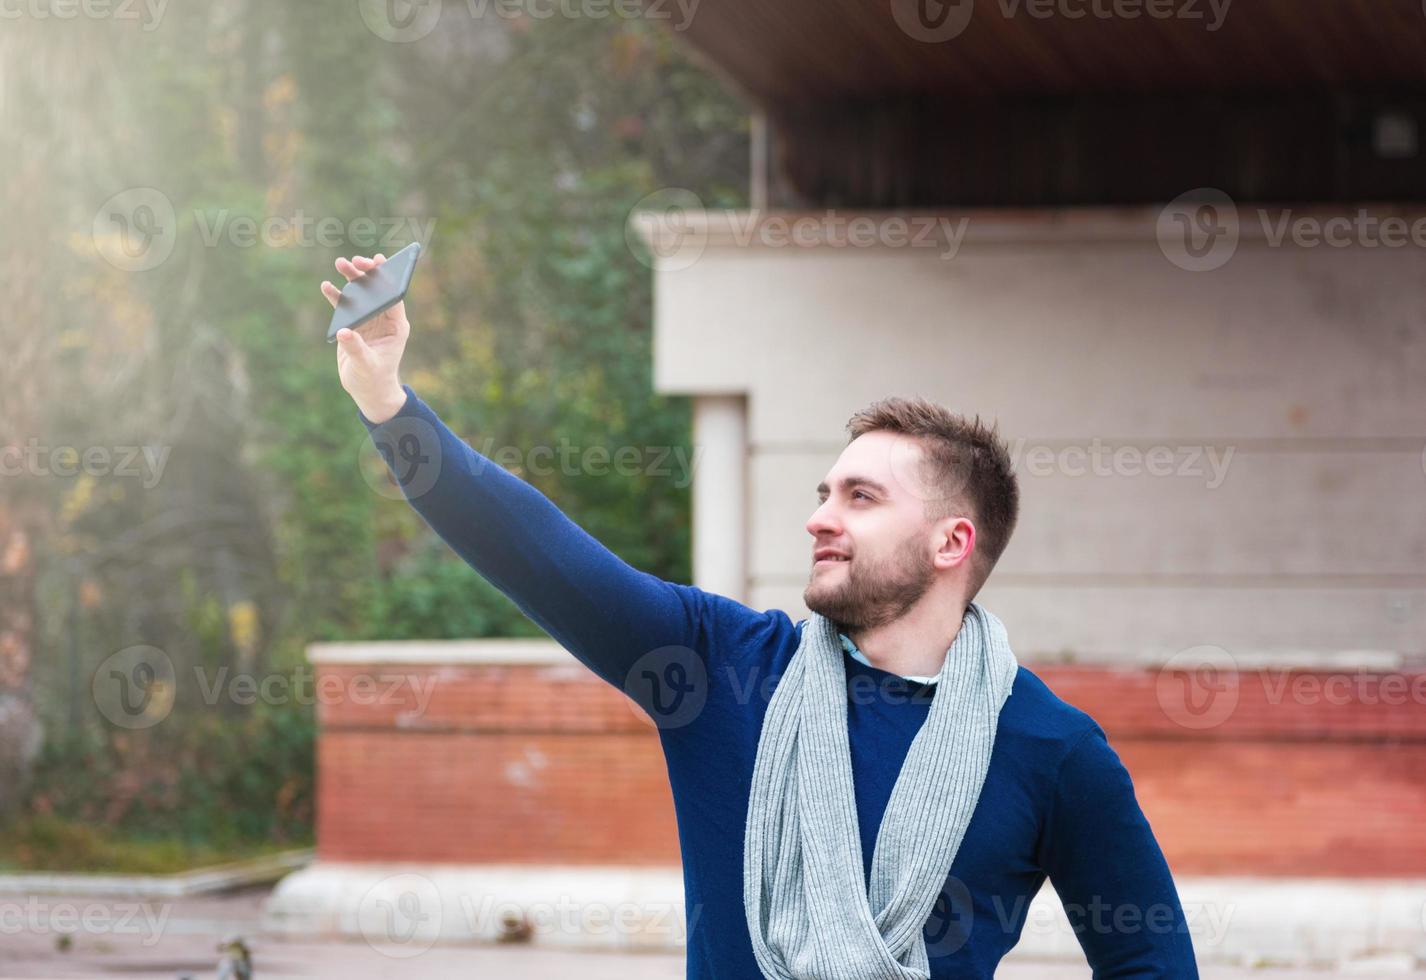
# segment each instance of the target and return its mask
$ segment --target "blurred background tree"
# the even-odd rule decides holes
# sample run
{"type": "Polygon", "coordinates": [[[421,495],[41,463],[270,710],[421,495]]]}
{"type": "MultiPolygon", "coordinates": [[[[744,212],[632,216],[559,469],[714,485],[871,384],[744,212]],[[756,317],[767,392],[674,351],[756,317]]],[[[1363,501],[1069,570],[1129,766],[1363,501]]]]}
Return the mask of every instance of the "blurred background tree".
{"type": "MultiPolygon", "coordinates": [[[[710,206],[744,203],[748,121],[718,83],[690,63],[656,24],[622,18],[507,18],[452,2],[431,34],[407,44],[382,40],[350,0],[198,0],[166,6],[157,25],[111,19],[9,20],[0,41],[0,155],[7,163],[1,255],[10,310],[0,323],[0,448],[153,446],[163,464],[140,477],[104,472],[67,476],[27,463],[0,481],[0,771],[10,844],[0,863],[163,866],[311,837],[313,708],[299,697],[249,706],[203,694],[217,676],[283,676],[300,689],[304,647],[312,640],[535,635],[525,617],[444,547],[395,492],[334,372],[335,350],[322,341],[329,310],[316,288],[338,255],[394,250],[427,230],[426,253],[408,304],[414,333],[403,378],[474,446],[690,447],[688,405],[651,392],[649,270],[625,239],[629,210],[660,188],[688,188],[710,206]],[[172,714],[149,729],[118,728],[96,710],[90,680],[107,657],[138,643],[162,650],[176,678],[172,714]],[[138,190],[175,217],[171,254],[154,268],[125,267],[95,220],[105,202],[138,190]],[[318,243],[314,223],[330,218],[354,234],[362,217],[397,235],[379,247],[318,243]],[[248,243],[233,232],[238,218],[308,222],[248,243]],[[166,840],[158,853],[106,847],[114,838],[166,840]]],[[[520,473],[634,565],[674,580],[688,580],[688,487],[676,475],[572,474],[520,473]]]]}

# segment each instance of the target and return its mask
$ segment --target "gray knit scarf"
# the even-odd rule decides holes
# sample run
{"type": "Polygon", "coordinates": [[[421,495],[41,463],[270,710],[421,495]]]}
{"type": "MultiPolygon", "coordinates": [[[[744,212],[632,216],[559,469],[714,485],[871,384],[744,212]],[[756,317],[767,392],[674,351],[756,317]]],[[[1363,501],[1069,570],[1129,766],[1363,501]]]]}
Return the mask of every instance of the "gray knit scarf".
{"type": "Polygon", "coordinates": [[[990,761],[1000,709],[1010,692],[1018,667],[1001,620],[972,602],[937,678],[928,717],[914,739],[896,781],[877,836],[868,886],[862,861],[847,724],[847,681],[840,637],[833,622],[814,612],[803,628],[800,644],[772,695],[758,743],[747,814],[743,878],[746,915],[756,960],[766,980],[929,980],[929,965],[923,929],[943,888],[977,802],[990,761]]]}

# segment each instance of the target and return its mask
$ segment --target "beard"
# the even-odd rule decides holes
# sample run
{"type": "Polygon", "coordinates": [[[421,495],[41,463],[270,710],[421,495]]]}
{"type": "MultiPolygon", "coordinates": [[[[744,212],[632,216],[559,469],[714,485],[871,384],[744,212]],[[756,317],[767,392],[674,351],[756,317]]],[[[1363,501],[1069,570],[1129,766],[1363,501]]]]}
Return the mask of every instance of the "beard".
{"type": "Polygon", "coordinates": [[[934,566],[923,541],[914,533],[900,543],[888,558],[876,563],[856,557],[849,563],[848,574],[836,582],[817,583],[815,570],[802,598],[808,608],[834,622],[845,631],[851,629],[864,630],[881,626],[902,616],[928,591],[934,580],[934,566]]]}

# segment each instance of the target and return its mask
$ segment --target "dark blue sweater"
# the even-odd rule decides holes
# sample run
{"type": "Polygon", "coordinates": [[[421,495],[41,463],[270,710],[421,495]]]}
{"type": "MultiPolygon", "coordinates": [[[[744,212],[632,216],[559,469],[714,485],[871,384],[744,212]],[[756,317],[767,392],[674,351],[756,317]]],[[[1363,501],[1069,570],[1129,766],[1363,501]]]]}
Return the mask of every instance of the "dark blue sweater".
{"type": "MultiPolygon", "coordinates": [[[[396,417],[378,426],[357,412],[413,507],[456,552],[593,672],[640,703],[658,726],[674,798],[682,858],[688,931],[687,976],[692,980],[760,980],[743,912],[742,875],[746,809],[758,738],[770,694],[797,647],[801,625],[779,610],[758,611],[695,587],[669,582],[631,567],[568,519],[546,496],[461,441],[407,385],[407,401],[396,417]]],[[[1197,978],[1194,954],[1174,882],[1121,761],[1092,717],[1057,698],[1034,673],[1022,666],[1000,716],[992,758],[979,802],[925,931],[933,979],[988,978],[1022,934],[1031,899],[1049,876],[1097,978],[1197,978]]],[[[868,876],[878,827],[909,745],[926,717],[934,689],[844,655],[848,680],[848,722],[864,871],[868,876]]]]}

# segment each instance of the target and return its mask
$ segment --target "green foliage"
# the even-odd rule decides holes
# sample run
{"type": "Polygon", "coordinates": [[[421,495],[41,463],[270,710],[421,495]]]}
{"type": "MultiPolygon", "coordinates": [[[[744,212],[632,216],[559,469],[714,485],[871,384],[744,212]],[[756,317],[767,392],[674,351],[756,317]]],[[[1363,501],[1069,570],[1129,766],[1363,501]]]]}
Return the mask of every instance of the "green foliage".
{"type": "MultiPolygon", "coordinates": [[[[30,802],[31,815],[50,819],[25,821],[3,835],[21,845],[28,839],[33,853],[56,853],[67,836],[79,835],[72,860],[83,866],[82,854],[97,854],[110,833],[132,841],[163,839],[173,849],[155,852],[159,857],[185,852],[241,853],[253,842],[299,847],[310,840],[313,813],[315,717],[308,698],[292,696],[277,704],[268,703],[175,713],[151,729],[127,731],[91,726],[47,738],[37,767],[30,802]],[[75,822],[101,828],[88,837],[70,824],[75,822]]],[[[289,675],[280,690],[301,692],[304,678],[289,675]]]]}
{"type": "Polygon", "coordinates": [[[541,631],[498,591],[461,560],[453,558],[443,544],[429,540],[371,595],[373,621],[385,624],[384,633],[387,639],[454,639],[485,636],[541,636],[541,631]]]}
{"type": "MultiPolygon", "coordinates": [[[[67,393],[44,407],[52,431],[76,445],[157,444],[172,449],[164,477],[150,488],[107,476],[61,486],[52,499],[56,533],[36,547],[44,571],[35,688],[50,733],[29,800],[32,834],[77,822],[193,843],[298,840],[310,832],[313,719],[309,705],[178,711],[151,732],[120,732],[98,723],[85,697],[91,673],[112,651],[138,642],[160,647],[182,671],[228,667],[263,674],[296,670],[312,640],[475,637],[537,634],[522,613],[452,554],[406,503],[375,492],[369,439],[335,374],[335,349],[322,341],[329,311],[317,288],[337,256],[397,249],[418,225],[434,228],[408,306],[414,331],[402,377],[477,449],[551,447],[637,452],[638,472],[516,469],[625,560],[668,579],[688,580],[688,476],[673,461],[691,458],[688,404],[652,392],[651,275],[625,237],[629,211],[654,190],[687,187],[710,206],[740,203],[748,142],[744,114],[717,83],[689,64],[660,25],[619,19],[479,20],[452,6],[439,31],[414,44],[387,44],[367,29],[351,0],[199,0],[172,7],[153,33],[105,36],[106,24],[65,32],[36,29],[28,44],[78,79],[57,93],[46,78],[14,78],[16,91],[45,91],[44,108],[25,119],[54,162],[46,200],[70,235],[47,244],[67,298],[40,327],[65,336],[54,365],[67,393]],[[124,187],[157,187],[172,203],[180,224],[174,254],[156,270],[128,274],[74,250],[100,202],[124,187]],[[298,215],[341,222],[371,217],[399,233],[378,247],[238,240],[222,222],[298,215]]],[[[9,63],[7,77],[38,72],[42,60],[9,63]]]]}
{"type": "Polygon", "coordinates": [[[103,825],[69,820],[50,815],[29,817],[16,821],[0,838],[0,871],[88,872],[98,870],[113,873],[150,874],[171,874],[304,846],[301,842],[194,843],[180,839],[133,836],[103,825]]]}

